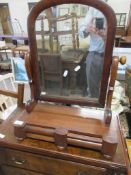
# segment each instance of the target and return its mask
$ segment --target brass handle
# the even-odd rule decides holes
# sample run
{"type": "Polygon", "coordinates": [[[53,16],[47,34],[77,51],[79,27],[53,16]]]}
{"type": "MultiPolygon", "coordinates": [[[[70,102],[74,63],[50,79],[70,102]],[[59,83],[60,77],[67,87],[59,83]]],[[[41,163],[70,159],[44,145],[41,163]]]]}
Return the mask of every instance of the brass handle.
{"type": "Polygon", "coordinates": [[[13,157],[12,160],[15,164],[19,165],[23,165],[26,161],[27,160],[16,159],[18,158],[13,157]]]}

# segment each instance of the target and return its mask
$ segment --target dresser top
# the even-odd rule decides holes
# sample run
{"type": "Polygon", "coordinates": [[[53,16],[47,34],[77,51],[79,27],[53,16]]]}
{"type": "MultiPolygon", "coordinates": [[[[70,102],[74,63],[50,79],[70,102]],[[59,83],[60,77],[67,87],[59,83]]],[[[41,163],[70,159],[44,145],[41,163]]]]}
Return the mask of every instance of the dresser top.
{"type": "MultiPolygon", "coordinates": [[[[110,129],[114,129],[114,135],[116,134],[118,139],[118,143],[117,150],[113,158],[112,159],[108,159],[104,158],[102,154],[100,152],[89,149],[81,148],[73,146],[68,146],[66,150],[60,151],[57,148],[54,143],[51,143],[44,141],[27,138],[23,140],[17,140],[15,136],[14,135],[14,129],[13,125],[14,121],[19,120],[19,119],[25,111],[24,109],[17,109],[7,120],[0,124],[0,134],[4,135],[5,137],[4,138],[0,138],[0,147],[7,148],[17,149],[23,151],[25,151],[33,153],[38,153],[38,154],[57,158],[69,160],[74,161],[81,163],[89,163],[91,162],[96,165],[101,166],[102,163],[102,166],[108,167],[109,165],[116,168],[126,169],[126,164],[124,156],[123,148],[119,129],[117,117],[114,116],[112,119],[111,126],[110,124],[110,129]]],[[[89,109],[77,108],[72,109],[71,107],[71,109],[73,113],[73,109],[76,114],[81,115],[83,110],[85,115],[87,110],[89,109]]],[[[70,110],[70,107],[59,107],[63,110],[60,111],[66,111],[70,110]]],[[[102,121],[103,120],[96,121],[100,123],[101,123],[102,126],[105,125],[102,121]]],[[[41,107],[39,105],[36,110],[41,107]]],[[[98,113],[100,112],[101,114],[100,110],[98,113]]]]}

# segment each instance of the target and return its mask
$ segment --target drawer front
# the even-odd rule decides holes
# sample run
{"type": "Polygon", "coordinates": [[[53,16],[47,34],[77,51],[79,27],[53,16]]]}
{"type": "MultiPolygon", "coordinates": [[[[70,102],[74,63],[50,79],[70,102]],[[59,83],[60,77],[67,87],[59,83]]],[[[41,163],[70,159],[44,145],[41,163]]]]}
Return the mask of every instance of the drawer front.
{"type": "Polygon", "coordinates": [[[3,174],[6,175],[43,175],[45,174],[41,174],[39,173],[33,172],[26,170],[21,169],[19,168],[8,166],[2,166],[1,169],[3,174]]]}
{"type": "Polygon", "coordinates": [[[52,175],[103,175],[107,174],[107,170],[104,168],[97,167],[93,166],[76,163],[69,161],[60,160],[60,159],[51,158],[44,156],[33,154],[25,152],[18,151],[9,149],[6,149],[6,164],[21,168],[23,168],[36,171],[39,172],[46,173],[52,175]]]}

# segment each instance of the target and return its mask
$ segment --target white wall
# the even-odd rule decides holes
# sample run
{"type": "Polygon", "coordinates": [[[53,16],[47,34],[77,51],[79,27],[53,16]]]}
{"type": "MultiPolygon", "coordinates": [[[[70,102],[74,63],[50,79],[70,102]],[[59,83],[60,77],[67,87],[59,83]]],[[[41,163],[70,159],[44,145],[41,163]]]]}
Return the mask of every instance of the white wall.
{"type": "Polygon", "coordinates": [[[131,0],[108,0],[108,4],[112,7],[115,12],[120,13],[125,13],[129,12],[130,4],[131,4],[131,0]]]}
{"type": "Polygon", "coordinates": [[[22,27],[24,32],[27,33],[27,23],[28,7],[27,0],[0,0],[0,3],[8,3],[10,14],[12,22],[13,21],[15,20],[13,19],[18,19],[18,20],[22,27]]]}
{"type": "Polygon", "coordinates": [[[11,18],[12,20],[17,19],[18,19],[19,23],[20,23],[24,32],[27,33],[27,21],[28,11],[28,7],[27,0],[21,0],[23,1],[19,0],[10,0],[9,3],[9,7],[11,18]]]}
{"type": "Polygon", "coordinates": [[[127,13],[126,19],[126,23],[127,23],[129,10],[130,8],[131,0],[108,0],[108,3],[113,9],[116,13],[127,13]]]}
{"type": "MultiPolygon", "coordinates": [[[[12,20],[16,19],[14,18],[18,19],[25,33],[27,33],[27,17],[29,12],[28,7],[28,2],[36,2],[40,0],[0,0],[0,3],[8,3],[11,17],[12,20]]],[[[109,5],[111,5],[115,12],[122,13],[122,12],[125,13],[129,12],[129,8],[130,6],[131,0],[108,0],[109,5]]]]}

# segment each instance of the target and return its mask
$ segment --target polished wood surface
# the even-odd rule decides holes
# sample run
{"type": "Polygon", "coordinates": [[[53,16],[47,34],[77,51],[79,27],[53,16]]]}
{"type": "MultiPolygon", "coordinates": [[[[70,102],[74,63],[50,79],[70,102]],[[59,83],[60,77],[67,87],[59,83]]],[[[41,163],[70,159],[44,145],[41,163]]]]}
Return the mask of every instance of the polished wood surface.
{"type": "Polygon", "coordinates": [[[111,107],[112,100],[114,88],[116,78],[117,74],[117,70],[119,61],[119,58],[118,57],[114,57],[113,60],[111,71],[110,79],[109,84],[109,88],[107,94],[107,99],[105,107],[105,120],[106,124],[110,124],[112,118],[111,107]]]}
{"type": "Polygon", "coordinates": [[[5,158],[7,158],[7,162],[5,162],[9,165],[17,167],[22,168],[28,169],[28,166],[30,170],[38,172],[43,172],[49,174],[57,175],[58,174],[64,175],[68,173],[70,175],[74,175],[78,173],[79,171],[84,172],[93,173],[94,175],[103,174],[107,172],[106,168],[101,168],[99,167],[97,168],[93,166],[88,165],[86,166],[82,164],[78,163],[74,163],[69,161],[56,159],[44,156],[32,154],[33,153],[28,153],[15,150],[7,149],[5,150],[6,154],[5,158]],[[64,169],[64,171],[59,171],[60,166],[62,169],[60,170],[64,169]],[[31,160],[32,162],[29,161],[31,160]]]}
{"type": "MultiPolygon", "coordinates": [[[[112,159],[105,158],[100,152],[90,149],[81,148],[81,147],[68,146],[66,150],[61,151],[52,143],[47,142],[35,139],[28,138],[21,141],[17,140],[15,136],[14,135],[14,130],[13,125],[14,121],[19,120],[24,111],[21,109],[17,109],[17,110],[12,116],[1,124],[0,131],[1,135],[2,134],[6,136],[2,139],[0,139],[1,160],[1,164],[3,165],[10,161],[10,165],[17,167],[18,166],[16,165],[14,165],[13,161],[7,158],[3,159],[2,155],[5,156],[5,151],[6,152],[10,152],[6,154],[7,155],[21,159],[19,161],[24,159],[25,157],[29,161],[31,166],[25,167],[22,168],[26,169],[32,169],[31,167],[35,168],[36,172],[37,171],[43,172],[43,164],[36,169],[36,168],[33,164],[33,159],[37,159],[35,157],[36,153],[38,158],[36,161],[36,163],[41,162],[41,160],[46,161],[44,157],[43,156],[49,157],[53,160],[57,162],[57,158],[58,160],[64,162],[62,161],[67,161],[67,165],[69,164],[70,166],[70,161],[77,165],[76,163],[86,165],[87,170],[88,169],[88,165],[97,167],[98,171],[100,167],[100,169],[105,169],[109,171],[109,175],[112,171],[112,174],[116,172],[119,173],[121,172],[126,173],[126,164],[124,156],[123,148],[121,139],[117,123],[117,118],[113,116],[113,119],[111,123],[111,128],[113,129],[115,128],[114,132],[117,136],[118,141],[118,145],[116,153],[113,157],[112,159]],[[40,161],[37,161],[40,156],[40,161]],[[5,159],[6,163],[3,162],[5,159]]],[[[75,109],[75,110],[71,108],[72,113],[74,113],[79,116],[83,115],[84,113],[86,117],[86,109],[80,110],[82,112],[78,113],[78,109],[75,109]]],[[[69,107],[62,107],[61,114],[64,114],[71,110],[68,110],[69,107]]],[[[48,171],[53,168],[53,167],[57,169],[56,165],[52,163],[52,168],[47,168],[47,172],[48,171]]],[[[97,119],[96,124],[100,122],[103,126],[102,121],[98,120],[97,119]]],[[[63,169],[60,170],[60,166],[58,166],[59,168],[57,171],[61,173],[63,169]]],[[[97,116],[96,111],[95,114],[94,118],[98,117],[97,116]]],[[[23,164],[25,165],[21,165],[21,166],[25,166],[29,165],[29,164],[23,164]]],[[[98,174],[105,174],[105,172],[101,172],[98,174]]],[[[69,168],[71,172],[71,167],[69,166],[69,168]]],[[[93,173],[95,173],[94,169],[93,171],[92,169],[93,173]]],[[[50,162],[49,160],[49,164],[50,166],[50,162]]],[[[20,168],[20,164],[18,167],[20,168]]],[[[67,168],[65,169],[68,169],[68,165],[67,168]]],[[[97,168],[92,168],[95,169],[97,168]]]]}
{"type": "Polygon", "coordinates": [[[12,49],[13,52],[18,52],[16,51],[21,52],[29,52],[29,46],[25,45],[23,46],[19,46],[12,49]]]}
{"type": "Polygon", "coordinates": [[[125,163],[126,161],[127,174],[130,175],[131,173],[131,167],[130,164],[131,166],[130,159],[130,147],[128,147],[130,142],[127,142],[130,140],[126,139],[126,141],[123,133],[122,128],[122,127],[120,123],[119,117],[118,115],[119,127],[121,132],[120,132],[123,145],[124,150],[123,153],[124,151],[125,163]]]}
{"type": "Polygon", "coordinates": [[[121,27],[117,26],[116,29],[116,35],[118,35],[125,36],[126,34],[126,27],[124,26],[119,26],[121,27]]]}
{"type": "Polygon", "coordinates": [[[17,174],[22,175],[45,175],[43,173],[39,173],[32,171],[25,170],[23,169],[10,166],[3,165],[1,168],[3,173],[5,174],[3,175],[12,175],[10,174],[15,175],[19,175],[17,174]]]}
{"type": "Polygon", "coordinates": [[[131,36],[124,36],[120,38],[118,43],[118,47],[128,47],[126,46],[130,47],[131,43],[131,36]]]}
{"type": "Polygon", "coordinates": [[[18,106],[22,106],[23,104],[24,90],[24,84],[18,84],[18,88],[17,92],[15,92],[7,90],[0,89],[0,94],[7,96],[9,96],[17,99],[17,102],[18,106]]]}
{"type": "Polygon", "coordinates": [[[56,146],[61,147],[61,149],[66,149],[69,143],[69,145],[79,146],[81,147],[90,148],[101,151],[103,155],[111,157],[114,155],[117,146],[117,142],[116,135],[112,134],[116,132],[115,128],[113,128],[106,126],[103,119],[104,115],[101,110],[100,113],[96,118],[88,113],[88,110],[84,109],[70,108],[59,107],[50,105],[37,104],[33,111],[30,114],[26,113],[22,115],[21,116],[19,120],[24,122],[22,123],[24,124],[20,125],[14,124],[14,130],[15,136],[19,139],[24,139],[28,137],[33,138],[35,138],[51,142],[55,142],[56,146]],[[87,115],[86,119],[80,117],[85,117],[80,113],[84,110],[85,110],[85,114],[83,115],[87,115]],[[99,119],[100,114],[101,115],[101,119],[99,121],[99,119]],[[63,117],[67,119],[65,121],[63,117]],[[64,136],[65,133],[65,138],[64,136]]]}

